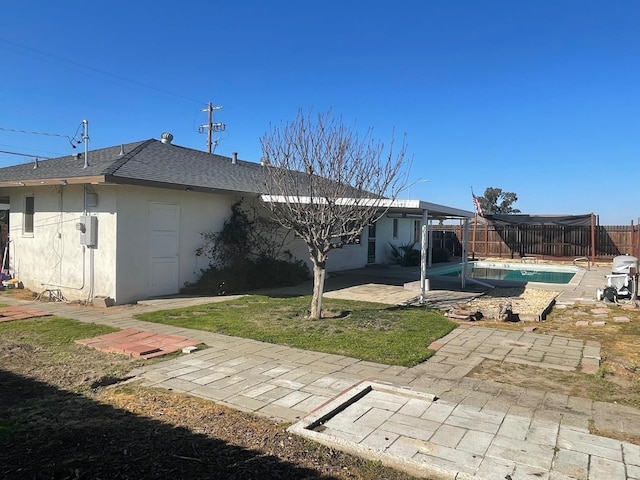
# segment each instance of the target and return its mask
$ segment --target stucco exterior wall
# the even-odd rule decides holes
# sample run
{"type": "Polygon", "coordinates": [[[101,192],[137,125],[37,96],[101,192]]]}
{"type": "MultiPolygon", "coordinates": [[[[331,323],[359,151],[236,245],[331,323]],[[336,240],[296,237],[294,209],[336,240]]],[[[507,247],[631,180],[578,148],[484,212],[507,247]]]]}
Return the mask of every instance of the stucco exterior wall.
{"type": "MultiPolygon", "coordinates": [[[[398,236],[393,238],[393,219],[385,216],[378,220],[376,226],[375,259],[372,263],[385,264],[392,263],[390,242],[396,246],[404,245],[413,241],[414,227],[414,219],[398,218],[398,236]]],[[[330,251],[327,261],[327,272],[362,268],[368,264],[368,252],[369,230],[366,226],[363,231],[360,245],[350,245],[335,249],[330,251]]],[[[312,265],[306,245],[300,238],[294,238],[286,246],[296,258],[305,262],[312,272],[312,265]]],[[[415,248],[419,249],[419,243],[415,248]]]]}
{"type": "MultiPolygon", "coordinates": [[[[391,244],[397,247],[406,245],[414,242],[414,222],[421,220],[410,218],[390,218],[386,216],[380,219],[377,223],[377,227],[376,262],[382,264],[393,263],[391,244]],[[397,222],[397,236],[393,236],[393,223],[395,219],[397,222]]],[[[419,239],[413,248],[420,249],[419,239]]]]}
{"type": "MultiPolygon", "coordinates": [[[[366,265],[367,261],[367,256],[366,241],[359,245],[349,245],[341,248],[337,248],[330,251],[327,259],[327,263],[326,267],[327,271],[336,271],[360,268],[366,265]]],[[[314,271],[306,244],[301,239],[297,238],[288,245],[295,258],[305,262],[309,268],[310,272],[314,271]]]]}
{"type": "Polygon", "coordinates": [[[28,187],[12,190],[10,194],[10,272],[32,291],[57,290],[68,300],[84,300],[98,296],[110,297],[120,304],[149,297],[149,202],[176,204],[179,208],[178,287],[197,279],[202,269],[208,266],[208,258],[195,256],[195,251],[203,242],[201,232],[219,229],[230,214],[230,207],[238,199],[231,196],[195,193],[152,188],[108,185],[96,185],[89,187],[89,191],[97,195],[97,205],[87,207],[87,215],[97,217],[97,243],[94,248],[81,245],[79,232],[76,227],[83,214],[84,194],[82,185],[28,187]],[[23,233],[24,199],[28,194],[34,197],[34,230],[32,234],[23,233]]]}
{"type": "MultiPolygon", "coordinates": [[[[48,289],[59,290],[69,300],[84,300],[98,296],[111,297],[120,305],[151,296],[150,277],[150,204],[176,205],[179,213],[176,292],[187,282],[196,281],[202,270],[207,268],[209,259],[194,254],[203,243],[202,232],[219,230],[231,213],[231,207],[240,197],[136,186],[114,185],[90,185],[86,191],[94,195],[98,202],[87,206],[87,214],[97,218],[97,242],[94,247],[82,246],[77,226],[84,212],[84,188],[81,184],[11,188],[10,205],[11,272],[27,287],[37,293],[48,289]],[[34,234],[23,233],[24,195],[34,195],[34,234]]],[[[375,263],[390,263],[390,242],[400,246],[413,240],[413,219],[398,219],[398,237],[393,239],[393,218],[383,217],[376,225],[375,263]]],[[[364,267],[368,262],[368,228],[364,229],[361,244],[335,249],[329,253],[326,268],[330,272],[364,267]]],[[[298,259],[304,261],[312,268],[306,246],[302,240],[292,236],[285,246],[298,259]]]]}
{"type": "Polygon", "coordinates": [[[187,282],[193,282],[199,277],[201,270],[208,266],[208,258],[195,256],[196,249],[203,244],[202,232],[219,230],[231,213],[231,205],[237,201],[237,197],[141,187],[117,186],[117,197],[118,220],[117,225],[117,303],[126,303],[139,299],[148,298],[151,294],[149,272],[149,222],[150,202],[179,205],[178,284],[181,288],[187,282]]]}
{"type": "MultiPolygon", "coordinates": [[[[327,271],[334,271],[345,270],[364,267],[367,263],[366,228],[363,234],[363,241],[361,245],[350,245],[332,250],[329,254],[327,261],[327,271]]],[[[295,259],[305,262],[312,273],[313,267],[311,262],[308,250],[306,245],[302,239],[289,232],[286,236],[282,250],[289,250],[295,259]]],[[[267,208],[261,207],[259,201],[247,202],[252,208],[257,206],[259,214],[269,219],[270,214],[267,208]]]]}
{"type": "MultiPolygon", "coordinates": [[[[83,213],[84,196],[83,185],[54,185],[48,186],[12,189],[10,196],[10,264],[13,275],[21,281],[25,287],[37,293],[47,290],[59,290],[67,300],[84,300],[90,296],[90,287],[94,286],[94,295],[111,295],[113,291],[112,283],[102,281],[92,285],[90,278],[92,262],[96,272],[101,271],[100,275],[94,275],[94,279],[104,278],[103,272],[105,267],[114,271],[114,245],[106,236],[100,237],[98,247],[93,249],[80,243],[80,232],[77,227],[83,213]],[[24,197],[32,194],[34,200],[33,233],[24,233],[24,197]]],[[[109,226],[114,224],[114,212],[93,212],[98,218],[99,227],[105,234],[113,229],[109,226]]]]}

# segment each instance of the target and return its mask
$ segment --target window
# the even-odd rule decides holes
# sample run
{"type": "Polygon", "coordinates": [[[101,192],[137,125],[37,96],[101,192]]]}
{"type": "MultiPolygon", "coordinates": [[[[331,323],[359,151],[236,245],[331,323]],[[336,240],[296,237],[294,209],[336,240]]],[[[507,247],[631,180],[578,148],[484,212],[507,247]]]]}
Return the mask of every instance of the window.
{"type": "Polygon", "coordinates": [[[393,238],[398,238],[398,220],[399,219],[395,218],[393,220],[393,238]]]}
{"type": "Polygon", "coordinates": [[[31,196],[25,196],[24,200],[23,227],[23,234],[33,234],[34,230],[34,214],[35,208],[34,198],[31,194],[31,196]]]}
{"type": "Polygon", "coordinates": [[[421,221],[419,220],[415,220],[414,223],[414,242],[419,243],[421,242],[421,221]]]}

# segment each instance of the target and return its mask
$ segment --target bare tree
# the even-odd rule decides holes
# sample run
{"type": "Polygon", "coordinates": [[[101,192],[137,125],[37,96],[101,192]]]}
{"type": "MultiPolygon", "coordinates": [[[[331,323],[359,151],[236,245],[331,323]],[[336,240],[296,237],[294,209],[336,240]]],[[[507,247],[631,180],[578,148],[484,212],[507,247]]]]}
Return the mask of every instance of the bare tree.
{"type": "Polygon", "coordinates": [[[313,267],[314,283],[310,317],[316,319],[321,318],[326,262],[329,251],[357,241],[365,227],[372,224],[387,212],[390,204],[407,183],[404,165],[406,150],[404,141],[396,154],[393,137],[387,149],[381,141],[373,139],[371,128],[361,138],[353,127],[346,127],[340,118],[332,117],[330,112],[316,115],[300,111],[293,122],[271,127],[261,140],[266,174],[265,186],[267,194],[264,198],[275,220],[301,237],[307,246],[313,267]]]}

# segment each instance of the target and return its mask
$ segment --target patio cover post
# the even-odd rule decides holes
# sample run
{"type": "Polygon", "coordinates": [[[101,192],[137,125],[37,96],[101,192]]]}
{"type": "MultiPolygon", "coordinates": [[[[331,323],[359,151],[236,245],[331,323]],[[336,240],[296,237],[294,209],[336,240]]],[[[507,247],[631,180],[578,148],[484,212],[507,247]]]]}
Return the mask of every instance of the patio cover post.
{"type": "Polygon", "coordinates": [[[428,220],[428,211],[423,209],[423,216],[421,228],[421,258],[420,271],[421,275],[420,280],[420,302],[422,305],[425,301],[425,292],[428,290],[427,285],[426,273],[427,267],[427,263],[431,261],[430,249],[428,247],[428,232],[427,228],[428,220]]]}
{"type": "Polygon", "coordinates": [[[427,224],[427,234],[428,240],[427,238],[428,244],[428,267],[431,267],[433,263],[433,225],[431,220],[426,220],[427,224]]]}

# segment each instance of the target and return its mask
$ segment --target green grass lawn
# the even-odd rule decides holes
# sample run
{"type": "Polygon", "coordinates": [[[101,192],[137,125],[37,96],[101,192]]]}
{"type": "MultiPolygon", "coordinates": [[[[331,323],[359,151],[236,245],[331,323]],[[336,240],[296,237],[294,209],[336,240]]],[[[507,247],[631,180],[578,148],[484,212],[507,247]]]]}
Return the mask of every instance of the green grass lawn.
{"type": "Polygon", "coordinates": [[[426,360],[434,353],[427,345],[453,330],[457,325],[438,312],[416,307],[399,307],[374,303],[327,299],[323,300],[324,309],[335,314],[337,318],[324,318],[319,321],[307,318],[311,297],[277,298],[262,296],[248,296],[239,299],[180,309],[155,312],[138,315],[141,320],[247,338],[309,350],[348,356],[374,362],[392,365],[413,366],[426,360]]]}
{"type": "Polygon", "coordinates": [[[13,341],[17,342],[24,341],[32,342],[36,345],[46,348],[64,347],[73,343],[76,339],[88,338],[116,331],[118,329],[103,325],[84,323],[74,320],[67,319],[59,317],[40,317],[32,319],[0,323],[0,335],[8,336],[11,335],[13,341]]]}
{"type": "Polygon", "coordinates": [[[78,351],[81,351],[87,347],[74,345],[75,340],[93,337],[117,331],[117,329],[103,325],[83,323],[75,320],[52,316],[53,317],[40,317],[31,319],[12,321],[0,323],[0,334],[5,342],[11,342],[19,345],[26,344],[48,351],[52,358],[63,362],[78,351]]]}

